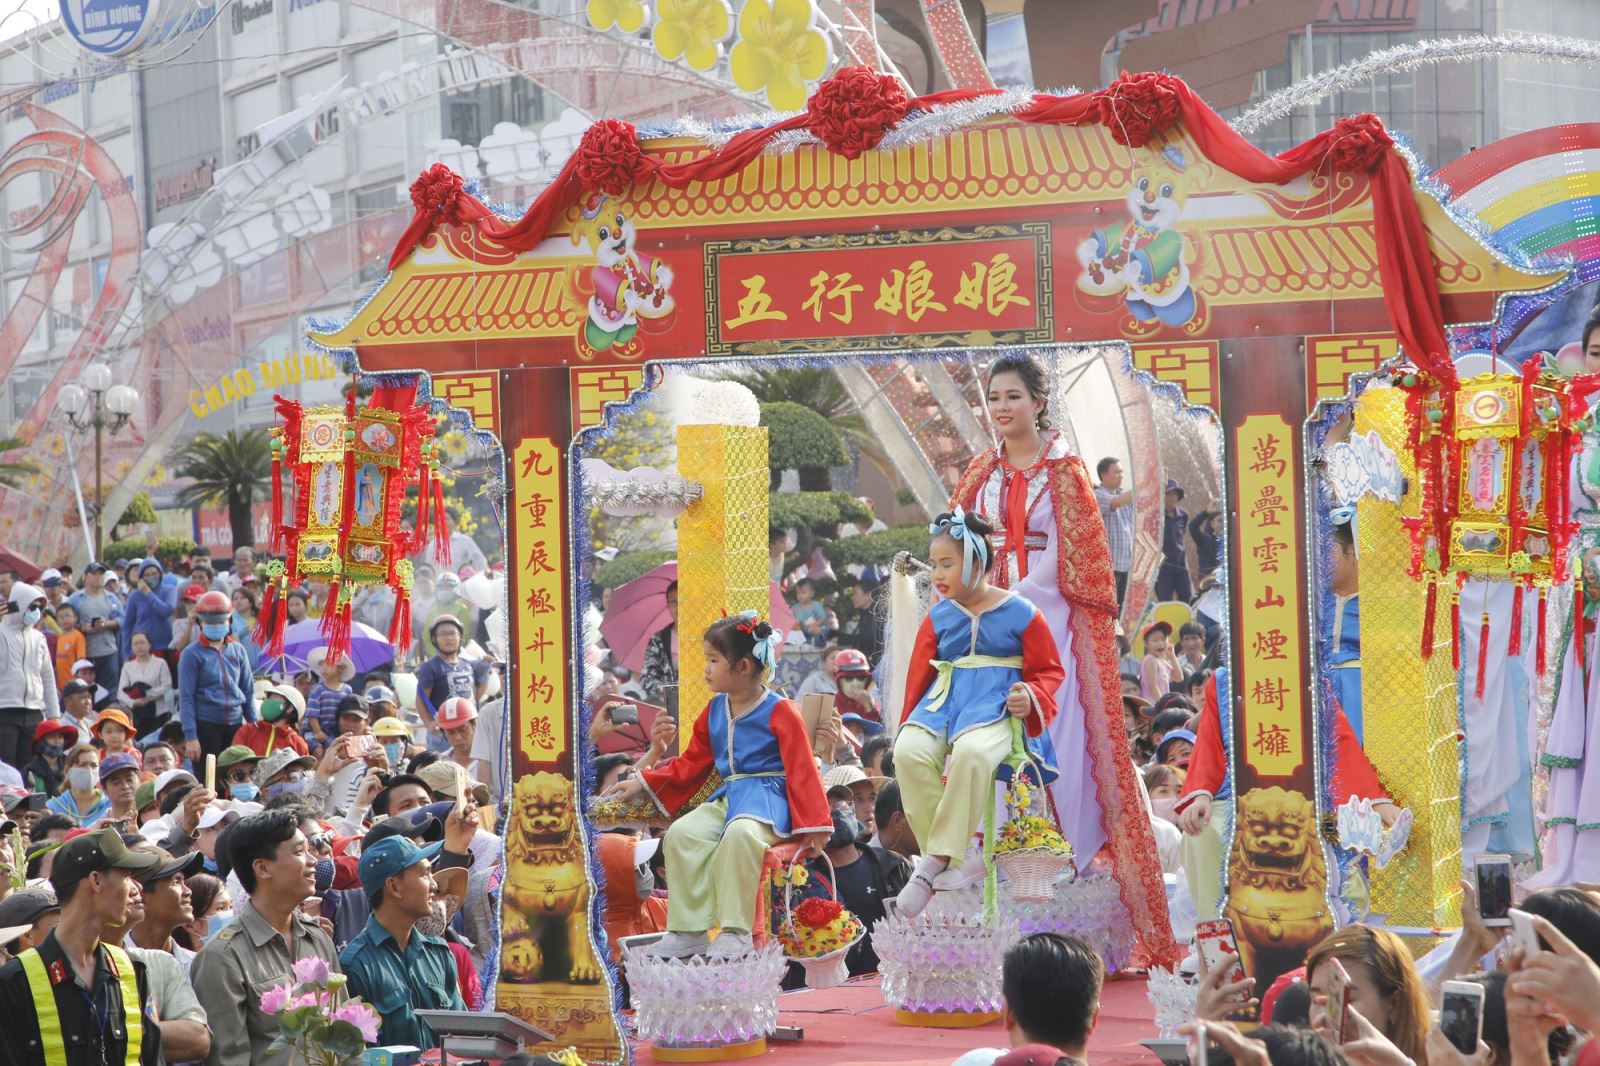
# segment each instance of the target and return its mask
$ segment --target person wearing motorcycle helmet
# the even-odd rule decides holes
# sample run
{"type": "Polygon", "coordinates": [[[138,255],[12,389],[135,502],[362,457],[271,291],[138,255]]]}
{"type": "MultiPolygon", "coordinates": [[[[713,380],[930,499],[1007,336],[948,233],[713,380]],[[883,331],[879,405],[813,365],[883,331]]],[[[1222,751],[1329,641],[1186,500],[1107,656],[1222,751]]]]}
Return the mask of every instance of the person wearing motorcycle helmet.
{"type": "Polygon", "coordinates": [[[299,690],[288,684],[274,684],[263,681],[255,683],[260,722],[242,724],[233,736],[233,744],[246,746],[263,758],[278,748],[288,747],[300,755],[309,755],[309,748],[299,732],[299,724],[304,715],[305,699],[299,690]]]}
{"type": "Polygon", "coordinates": [[[881,722],[881,715],[873,690],[873,681],[870,664],[864,652],[847,647],[839,652],[835,661],[838,689],[834,702],[835,710],[841,715],[853,713],[873,722],[881,722]]]}
{"type": "Polygon", "coordinates": [[[232,635],[232,604],[227,594],[216,589],[203,593],[194,603],[193,613],[197,638],[185,648],[179,658],[178,679],[180,717],[185,739],[185,755],[197,765],[205,754],[219,754],[229,746],[241,724],[258,720],[249,659],[246,649],[232,635]]]}

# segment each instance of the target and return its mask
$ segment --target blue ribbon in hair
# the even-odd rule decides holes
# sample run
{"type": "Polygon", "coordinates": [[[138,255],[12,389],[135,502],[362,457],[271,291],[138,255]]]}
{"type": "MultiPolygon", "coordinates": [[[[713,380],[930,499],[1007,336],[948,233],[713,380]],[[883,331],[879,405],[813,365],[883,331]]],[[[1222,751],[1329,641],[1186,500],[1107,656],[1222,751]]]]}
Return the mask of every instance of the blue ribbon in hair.
{"type": "Polygon", "coordinates": [[[987,568],[989,547],[985,538],[966,526],[964,510],[957,505],[948,516],[942,516],[929,524],[929,535],[948,535],[962,546],[963,554],[962,584],[970,588],[976,573],[983,573],[987,568]]]}
{"type": "Polygon", "coordinates": [[[753,640],[752,657],[769,671],[773,669],[785,634],[774,627],[766,638],[755,638],[754,629],[759,620],[758,613],[754,610],[746,610],[731,616],[743,620],[736,628],[749,633],[753,640]]]}

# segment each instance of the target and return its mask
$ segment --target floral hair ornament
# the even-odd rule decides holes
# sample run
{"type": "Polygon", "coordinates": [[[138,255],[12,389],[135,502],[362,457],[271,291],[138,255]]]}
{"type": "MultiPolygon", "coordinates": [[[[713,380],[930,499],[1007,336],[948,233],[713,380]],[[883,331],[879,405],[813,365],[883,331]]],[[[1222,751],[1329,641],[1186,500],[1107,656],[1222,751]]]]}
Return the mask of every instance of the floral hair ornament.
{"type": "Polygon", "coordinates": [[[754,659],[769,671],[773,669],[785,634],[774,627],[766,638],[756,638],[755,629],[760,621],[758,614],[755,610],[746,610],[730,616],[742,620],[734,627],[740,631],[750,634],[754,643],[751,654],[754,659]]]}
{"type": "Polygon", "coordinates": [[[966,523],[966,512],[958,505],[947,515],[939,517],[928,526],[930,535],[937,536],[941,534],[948,535],[962,546],[963,554],[962,584],[970,588],[974,577],[974,571],[981,573],[987,570],[988,565],[989,545],[983,536],[971,530],[966,523]]]}

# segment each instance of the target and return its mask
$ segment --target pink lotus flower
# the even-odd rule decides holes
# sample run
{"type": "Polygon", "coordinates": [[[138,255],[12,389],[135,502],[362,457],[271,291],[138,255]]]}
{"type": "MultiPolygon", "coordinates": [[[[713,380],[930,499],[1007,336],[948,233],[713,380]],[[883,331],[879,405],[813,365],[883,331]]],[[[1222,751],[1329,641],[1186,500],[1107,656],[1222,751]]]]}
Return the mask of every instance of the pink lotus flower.
{"type": "Polygon", "coordinates": [[[345,1021],[355,1026],[360,1030],[363,1040],[368,1044],[374,1044],[378,1038],[380,1023],[379,1017],[372,1009],[363,1003],[353,1002],[344,1004],[329,1015],[329,1021],[345,1021]]]}
{"type": "Polygon", "coordinates": [[[276,1014],[282,1012],[286,1007],[289,1001],[290,989],[289,985],[279,985],[270,989],[260,997],[259,1006],[263,1013],[270,1014],[276,1014]]]}
{"type": "Polygon", "coordinates": [[[303,1007],[321,1007],[323,1003],[316,992],[308,992],[288,1000],[287,1009],[291,1010],[303,1007]]]}
{"type": "Polygon", "coordinates": [[[302,983],[325,984],[331,972],[327,962],[319,957],[307,957],[296,961],[293,965],[293,971],[297,980],[302,983]]]}

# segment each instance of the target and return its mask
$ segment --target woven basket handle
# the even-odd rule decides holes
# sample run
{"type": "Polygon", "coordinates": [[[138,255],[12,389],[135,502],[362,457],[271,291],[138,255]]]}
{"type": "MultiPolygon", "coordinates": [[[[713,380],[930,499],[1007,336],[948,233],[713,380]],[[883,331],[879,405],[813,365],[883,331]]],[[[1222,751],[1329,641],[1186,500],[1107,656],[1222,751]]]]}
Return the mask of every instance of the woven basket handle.
{"type": "MultiPolygon", "coordinates": [[[[801,859],[808,852],[801,852],[796,854],[785,871],[784,891],[785,927],[791,938],[795,936],[792,896],[794,887],[792,873],[796,865],[802,865],[801,859]]],[[[824,851],[820,857],[827,863],[829,870],[828,887],[833,902],[838,902],[836,870],[824,851]]]]}

